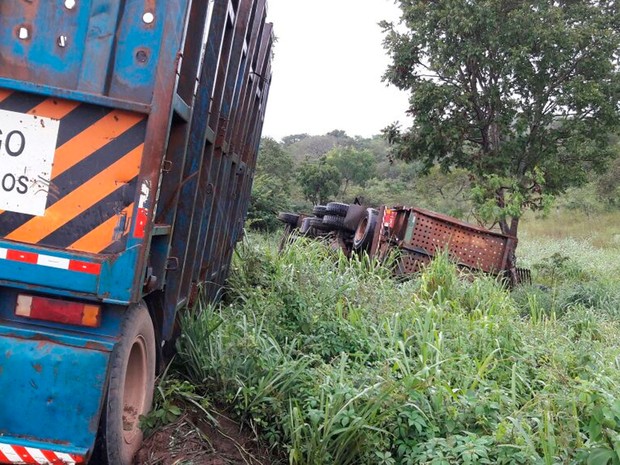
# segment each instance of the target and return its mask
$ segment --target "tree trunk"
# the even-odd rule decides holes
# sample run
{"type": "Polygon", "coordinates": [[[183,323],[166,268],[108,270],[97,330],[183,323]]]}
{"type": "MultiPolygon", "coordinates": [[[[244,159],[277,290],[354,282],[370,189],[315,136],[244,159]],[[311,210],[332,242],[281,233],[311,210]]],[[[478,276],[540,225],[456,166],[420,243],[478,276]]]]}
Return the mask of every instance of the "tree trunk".
{"type": "MultiPolygon", "coordinates": [[[[500,229],[502,234],[517,237],[518,226],[520,218],[518,217],[509,217],[507,218],[503,218],[499,220],[500,229]]],[[[498,206],[502,209],[506,207],[505,200],[505,192],[504,188],[500,188],[496,193],[496,202],[498,206]]]]}
{"type": "Polygon", "coordinates": [[[502,234],[517,237],[518,228],[519,224],[520,218],[516,217],[511,217],[508,219],[503,219],[499,221],[499,223],[502,234]]]}

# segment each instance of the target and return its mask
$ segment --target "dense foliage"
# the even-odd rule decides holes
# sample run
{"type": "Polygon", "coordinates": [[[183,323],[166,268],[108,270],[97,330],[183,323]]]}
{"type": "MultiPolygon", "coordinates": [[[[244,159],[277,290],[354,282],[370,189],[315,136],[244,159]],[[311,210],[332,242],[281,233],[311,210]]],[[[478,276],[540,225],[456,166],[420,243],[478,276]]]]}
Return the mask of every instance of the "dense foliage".
{"type": "Polygon", "coordinates": [[[200,312],[184,319],[184,335],[178,343],[181,366],[192,383],[203,395],[228,402],[288,464],[525,464],[586,463],[596,465],[619,463],[620,407],[620,345],[618,341],[620,298],[616,277],[620,271],[620,250],[611,248],[602,256],[608,267],[599,266],[583,244],[570,244],[564,249],[547,250],[532,242],[527,258],[534,267],[535,279],[549,287],[524,289],[512,294],[489,278],[463,279],[443,256],[417,279],[400,283],[392,279],[387,269],[364,258],[350,261],[316,242],[296,241],[279,253],[272,241],[253,236],[238,248],[226,303],[218,306],[200,305],[200,312]]]}
{"type": "Polygon", "coordinates": [[[444,1],[398,0],[403,15],[401,24],[384,23],[386,48],[391,56],[391,63],[385,75],[387,81],[410,93],[410,111],[414,118],[412,127],[403,131],[396,125],[385,130],[399,158],[422,161],[427,169],[439,164],[445,169],[460,167],[471,172],[478,211],[486,218],[498,220],[503,233],[516,235],[520,216],[525,208],[543,209],[551,197],[586,182],[590,173],[601,171],[614,153],[608,136],[617,129],[619,120],[620,76],[618,61],[620,46],[620,13],[618,1],[604,0],[578,1],[448,0],[444,1]]]}
{"type": "MultiPolygon", "coordinates": [[[[480,191],[472,190],[471,175],[467,170],[457,168],[447,171],[436,165],[427,171],[421,162],[407,162],[390,158],[388,143],[381,137],[364,138],[348,136],[344,131],[336,130],[321,136],[302,134],[287,136],[280,142],[265,137],[261,143],[251,203],[248,214],[250,228],[266,231],[274,231],[280,223],[276,220],[276,212],[288,210],[310,213],[314,204],[335,200],[353,202],[356,198],[369,206],[392,205],[407,205],[425,208],[491,227],[474,203],[480,191]]],[[[618,209],[620,205],[620,159],[616,158],[603,175],[590,174],[588,185],[570,189],[555,203],[571,209],[592,213],[618,209]]],[[[610,147],[618,155],[620,151],[614,138],[610,147]]]]}

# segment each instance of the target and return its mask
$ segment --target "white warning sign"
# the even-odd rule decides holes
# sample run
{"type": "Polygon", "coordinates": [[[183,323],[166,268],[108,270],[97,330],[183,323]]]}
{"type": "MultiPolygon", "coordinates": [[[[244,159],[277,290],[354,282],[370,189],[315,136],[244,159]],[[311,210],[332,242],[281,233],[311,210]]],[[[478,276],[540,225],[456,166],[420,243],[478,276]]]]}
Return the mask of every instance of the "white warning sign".
{"type": "Polygon", "coordinates": [[[0,210],[16,212],[43,217],[46,207],[51,179],[51,174],[59,128],[59,121],[54,119],[8,111],[0,110],[0,210]]]}

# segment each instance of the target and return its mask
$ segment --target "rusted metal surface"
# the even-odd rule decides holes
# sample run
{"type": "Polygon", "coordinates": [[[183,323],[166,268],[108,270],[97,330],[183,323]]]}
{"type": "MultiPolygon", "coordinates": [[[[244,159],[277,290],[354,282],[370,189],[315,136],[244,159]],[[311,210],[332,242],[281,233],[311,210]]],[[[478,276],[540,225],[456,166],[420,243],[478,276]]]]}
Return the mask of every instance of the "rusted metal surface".
{"type": "Polygon", "coordinates": [[[16,380],[24,386],[30,382],[45,384],[45,389],[22,392],[15,406],[7,400],[0,410],[0,428],[5,436],[20,435],[24,445],[71,440],[71,447],[63,451],[87,456],[92,450],[108,374],[108,355],[117,341],[126,307],[143,299],[149,303],[159,343],[171,338],[177,311],[192,298],[200,285],[207,289],[209,298],[216,298],[226,278],[233,247],[242,234],[270,84],[272,29],[266,20],[266,0],[87,0],[79,1],[0,0],[0,109],[4,122],[39,119],[58,128],[45,160],[53,159],[45,174],[49,193],[39,211],[21,206],[0,209],[0,348],[0,386],[7,394],[16,380]],[[17,288],[60,298],[104,302],[101,334],[56,323],[18,320],[11,307],[17,288]],[[12,428],[5,412],[15,414],[22,404],[40,424],[24,421],[12,428]],[[66,388],[67,393],[48,404],[44,393],[66,388]],[[62,426],[60,432],[49,426],[53,423],[62,426]]]}
{"type": "Polygon", "coordinates": [[[188,3],[168,0],[151,0],[140,2],[126,2],[119,0],[111,0],[107,2],[86,1],[77,3],[36,0],[32,1],[0,1],[0,65],[3,77],[66,90],[107,96],[121,100],[139,103],[150,103],[157,67],[163,57],[161,50],[168,50],[162,42],[162,30],[164,26],[176,27],[183,22],[164,21],[165,15],[182,14],[174,18],[183,18],[183,12],[169,6],[188,3]],[[147,11],[153,15],[153,20],[149,22],[142,20],[147,11]]]}
{"type": "MultiPolygon", "coordinates": [[[[178,266],[166,271],[163,309],[163,333],[166,338],[173,333],[175,310],[190,301],[198,286],[205,288],[209,298],[215,298],[226,277],[233,247],[240,234],[250,197],[242,195],[248,188],[254,168],[258,144],[247,146],[246,140],[259,141],[262,125],[261,113],[264,109],[268,92],[268,81],[254,79],[258,66],[264,67],[271,59],[272,34],[270,25],[265,25],[266,0],[216,0],[209,12],[210,17],[204,21],[196,11],[190,10],[190,16],[209,29],[201,70],[189,66],[181,72],[180,80],[185,93],[191,86],[191,77],[198,75],[199,80],[189,121],[177,120],[173,125],[167,159],[173,160],[172,169],[164,175],[156,223],[173,224],[173,233],[169,244],[171,257],[178,259],[178,266]],[[177,164],[178,153],[187,145],[183,158],[177,164]],[[174,192],[170,185],[179,185],[174,192]],[[247,121],[257,122],[251,127],[247,121]],[[252,163],[243,162],[244,158],[252,163]]],[[[187,41],[199,39],[188,37],[187,41]]]]}
{"type": "Polygon", "coordinates": [[[459,268],[482,272],[506,278],[511,285],[530,282],[529,270],[517,269],[515,263],[516,238],[469,224],[452,217],[420,208],[404,207],[381,207],[378,211],[355,205],[346,207],[346,215],[341,215],[342,224],[325,222],[328,216],[316,227],[302,228],[298,222],[320,220],[320,218],[299,216],[297,224],[286,223],[297,215],[282,213],[278,218],[287,224],[281,244],[281,248],[294,231],[313,237],[325,238],[327,230],[328,243],[331,247],[341,250],[348,257],[355,252],[360,253],[367,252],[372,257],[382,260],[394,254],[397,258],[394,274],[398,275],[410,275],[420,272],[440,253],[446,253],[459,268]]]}
{"type": "Polygon", "coordinates": [[[392,209],[382,208],[378,217],[383,218],[381,228],[376,229],[372,252],[380,256],[385,255],[391,248],[396,247],[403,251],[405,258],[401,267],[404,273],[417,271],[420,265],[428,263],[436,254],[445,251],[459,266],[494,274],[508,272],[514,268],[514,254],[517,242],[516,238],[508,236],[469,224],[448,216],[419,208],[400,207],[392,209]]]}

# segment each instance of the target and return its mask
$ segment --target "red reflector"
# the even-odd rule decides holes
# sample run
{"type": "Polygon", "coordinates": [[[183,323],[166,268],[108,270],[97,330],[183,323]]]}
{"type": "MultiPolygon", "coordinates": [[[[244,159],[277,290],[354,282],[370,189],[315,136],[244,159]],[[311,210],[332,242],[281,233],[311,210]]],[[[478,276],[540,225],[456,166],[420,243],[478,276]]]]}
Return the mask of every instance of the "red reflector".
{"type": "Polygon", "coordinates": [[[100,306],[54,299],[24,295],[18,295],[17,303],[15,314],[22,317],[59,323],[92,327],[100,327],[100,306]]]}
{"type": "Polygon", "coordinates": [[[37,264],[38,258],[38,254],[33,253],[14,250],[7,250],[7,259],[10,260],[23,262],[33,264],[37,264]]]}
{"type": "Polygon", "coordinates": [[[69,270],[74,271],[82,272],[92,274],[99,274],[102,266],[98,263],[85,262],[74,260],[69,261],[69,270]]]}
{"type": "Polygon", "coordinates": [[[136,225],[134,231],[134,237],[139,239],[143,239],[145,235],[145,229],[148,218],[147,210],[143,208],[138,208],[136,220],[136,225]]]}

